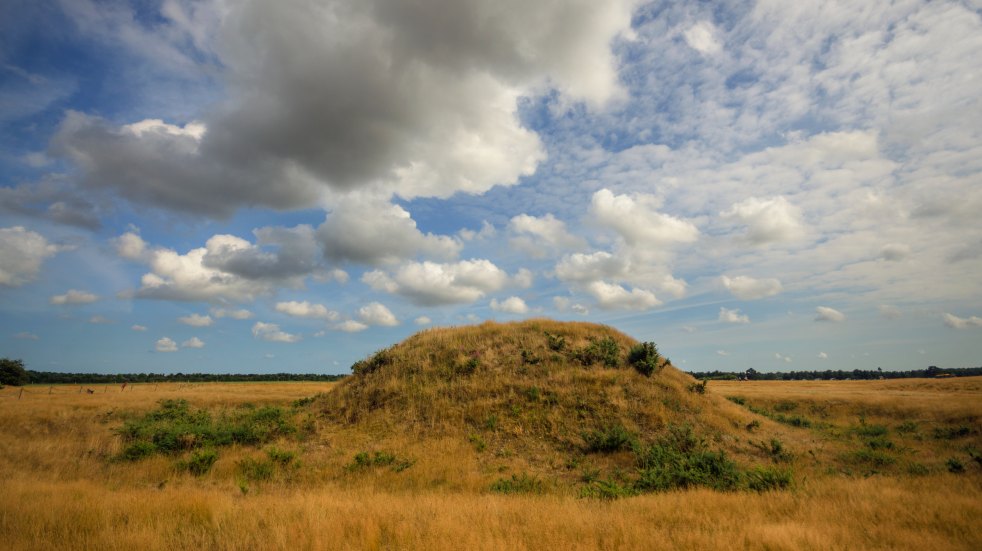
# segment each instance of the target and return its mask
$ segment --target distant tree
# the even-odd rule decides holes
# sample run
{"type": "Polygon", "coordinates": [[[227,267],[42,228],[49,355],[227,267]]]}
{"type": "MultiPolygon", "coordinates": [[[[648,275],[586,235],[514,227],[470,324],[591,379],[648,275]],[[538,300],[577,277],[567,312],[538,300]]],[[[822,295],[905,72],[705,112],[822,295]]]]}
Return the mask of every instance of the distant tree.
{"type": "Polygon", "coordinates": [[[22,360],[18,359],[14,360],[3,357],[0,361],[0,384],[14,386],[23,386],[29,382],[29,377],[22,360]]]}

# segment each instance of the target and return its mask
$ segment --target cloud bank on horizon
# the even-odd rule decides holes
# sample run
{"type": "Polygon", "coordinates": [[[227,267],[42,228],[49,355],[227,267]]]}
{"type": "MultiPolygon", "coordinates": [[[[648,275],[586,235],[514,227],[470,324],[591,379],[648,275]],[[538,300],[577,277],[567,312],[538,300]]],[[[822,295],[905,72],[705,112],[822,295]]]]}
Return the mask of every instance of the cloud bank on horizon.
{"type": "Polygon", "coordinates": [[[285,371],[343,371],[353,360],[423,327],[539,315],[610,323],[641,339],[657,341],[683,369],[805,369],[979,365],[982,269],[982,89],[973,55],[982,47],[982,10],[955,0],[887,5],[847,2],[726,2],[700,7],[667,2],[291,0],[281,2],[49,0],[14,4],[0,23],[0,214],[0,291],[4,348],[36,369],[118,371],[260,371],[275,367],[285,371]]]}

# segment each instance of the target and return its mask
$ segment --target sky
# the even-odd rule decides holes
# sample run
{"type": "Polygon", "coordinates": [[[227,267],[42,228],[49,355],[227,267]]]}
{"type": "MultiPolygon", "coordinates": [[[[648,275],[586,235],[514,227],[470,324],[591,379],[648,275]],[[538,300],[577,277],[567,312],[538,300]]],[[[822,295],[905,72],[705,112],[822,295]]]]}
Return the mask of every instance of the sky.
{"type": "Polygon", "coordinates": [[[5,0],[0,3],[0,356],[23,359],[30,370],[77,372],[347,373],[353,362],[425,328],[540,317],[606,323],[642,341],[654,341],[676,366],[688,371],[908,369],[982,366],[982,69],[982,4],[978,0],[637,2],[633,0],[279,0],[5,0]]]}

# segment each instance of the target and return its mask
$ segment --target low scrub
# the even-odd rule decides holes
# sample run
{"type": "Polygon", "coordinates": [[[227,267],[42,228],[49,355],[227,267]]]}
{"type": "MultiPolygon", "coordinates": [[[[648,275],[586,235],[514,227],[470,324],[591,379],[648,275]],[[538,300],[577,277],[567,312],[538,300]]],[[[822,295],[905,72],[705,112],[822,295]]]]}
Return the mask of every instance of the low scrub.
{"type": "Polygon", "coordinates": [[[634,346],[629,350],[628,357],[628,363],[636,370],[640,373],[646,376],[650,376],[660,369],[659,364],[660,356],[656,346],[653,342],[643,342],[634,346]]]}
{"type": "Polygon", "coordinates": [[[252,407],[243,406],[216,416],[205,410],[192,408],[186,400],[162,400],[158,409],[150,412],[139,418],[127,421],[118,431],[126,446],[118,458],[126,460],[137,460],[155,453],[174,455],[201,448],[216,448],[235,444],[253,446],[259,446],[278,438],[297,435],[301,432],[286,409],[274,406],[252,407]]]}
{"type": "Polygon", "coordinates": [[[544,491],[544,483],[537,476],[522,473],[517,475],[513,475],[509,478],[503,478],[499,479],[492,484],[490,489],[495,492],[506,494],[542,494],[544,491]]]}
{"type": "Polygon", "coordinates": [[[586,445],[585,450],[589,453],[610,453],[618,451],[631,449],[635,442],[635,436],[620,424],[607,426],[593,431],[587,432],[582,435],[586,445]]]}

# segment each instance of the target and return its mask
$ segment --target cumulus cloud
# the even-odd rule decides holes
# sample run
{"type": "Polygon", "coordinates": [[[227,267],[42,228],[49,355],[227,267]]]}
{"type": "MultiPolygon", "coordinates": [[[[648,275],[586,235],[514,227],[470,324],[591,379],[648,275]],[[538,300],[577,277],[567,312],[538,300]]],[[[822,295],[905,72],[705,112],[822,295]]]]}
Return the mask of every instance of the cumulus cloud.
{"type": "Polygon", "coordinates": [[[820,352],[817,354],[817,358],[823,360],[827,360],[829,357],[827,353],[825,352],[820,352]]]}
{"type": "Polygon", "coordinates": [[[340,331],[345,332],[351,333],[358,332],[366,330],[369,326],[367,324],[353,320],[347,320],[343,322],[336,325],[335,328],[340,331]]]}
{"type": "Polygon", "coordinates": [[[971,316],[967,318],[962,318],[946,312],[943,316],[944,324],[948,327],[955,329],[963,329],[973,327],[982,327],[982,318],[975,316],[971,316]]]}
{"type": "MultiPolygon", "coordinates": [[[[24,184],[13,187],[0,187],[0,212],[29,216],[90,230],[97,230],[101,228],[97,207],[75,190],[68,189],[55,178],[46,179],[36,184],[24,184]]],[[[39,167],[44,165],[34,165],[39,167]]]]}
{"type": "Polygon", "coordinates": [[[110,324],[115,322],[110,319],[100,315],[95,315],[90,317],[89,323],[98,325],[105,324],[110,324]]]}
{"type": "Polygon", "coordinates": [[[775,353],[774,356],[776,360],[782,361],[785,363],[790,363],[792,362],[792,358],[790,356],[786,356],[779,353],[775,353]]]}
{"type": "Polygon", "coordinates": [[[163,337],[156,341],[155,348],[156,352],[176,352],[178,349],[177,343],[173,340],[168,337],[163,337]]]}
{"type": "Polygon", "coordinates": [[[752,197],[735,204],[729,209],[720,214],[725,219],[740,224],[745,227],[745,237],[751,244],[760,245],[776,242],[791,241],[796,239],[803,235],[804,231],[801,219],[801,210],[787,201],[784,196],[763,199],[752,197]]]}
{"type": "Polygon", "coordinates": [[[634,0],[574,3],[534,2],[489,3],[478,1],[412,3],[340,0],[326,4],[309,0],[291,0],[277,8],[263,3],[231,3],[206,18],[177,17],[187,11],[166,3],[160,19],[185,33],[180,35],[223,68],[225,100],[201,121],[178,125],[154,119],[118,126],[98,117],[72,112],[64,118],[49,153],[71,160],[84,171],[83,184],[95,188],[110,187],[129,199],[180,210],[222,216],[245,204],[285,209],[308,206],[326,189],[342,192],[371,187],[406,197],[447,197],[458,191],[480,193],[497,184],[509,185],[532,173],[544,155],[538,136],[522,126],[517,115],[517,100],[552,86],[565,101],[583,100],[595,107],[622,95],[610,42],[620,33],[629,31],[634,0]]]}
{"type": "Polygon", "coordinates": [[[726,323],[741,324],[750,323],[749,316],[740,313],[740,309],[728,309],[721,306],[718,317],[718,321],[726,323]]]}
{"type": "Polygon", "coordinates": [[[302,285],[304,278],[311,270],[311,264],[300,258],[310,254],[319,254],[317,247],[313,245],[312,230],[305,225],[293,229],[279,228],[262,228],[255,231],[258,243],[275,245],[276,251],[272,253],[236,236],[221,234],[209,238],[203,247],[192,249],[185,254],[163,247],[150,247],[135,233],[129,232],[114,240],[117,252],[122,257],[148,264],[150,271],[142,276],[140,288],[135,293],[135,297],[166,300],[223,302],[245,302],[273,292],[280,287],[296,288],[302,285]]]}
{"type": "Polygon", "coordinates": [[[728,356],[731,354],[727,351],[723,350],[717,350],[716,353],[717,355],[722,356],[728,356]]]}
{"type": "Polygon", "coordinates": [[[85,291],[72,289],[61,295],[55,295],[50,298],[49,302],[54,305],[74,305],[91,303],[99,300],[98,295],[85,291]]]}
{"type": "Polygon", "coordinates": [[[752,300],[774,296],[782,291],[782,286],[779,280],[774,278],[756,279],[746,276],[738,276],[733,278],[723,275],[721,280],[725,288],[738,298],[745,300],[752,300]]]}
{"type": "Polygon", "coordinates": [[[366,200],[360,197],[351,197],[340,202],[317,230],[317,236],[327,257],[337,262],[348,261],[372,265],[390,264],[414,257],[418,254],[445,260],[455,259],[462,246],[460,242],[450,237],[421,232],[408,212],[400,206],[377,200],[366,200]]]}
{"type": "Polygon", "coordinates": [[[136,324],[135,324],[131,326],[131,330],[139,332],[143,332],[147,331],[147,327],[142,325],[136,324]]]}
{"type": "Polygon", "coordinates": [[[399,324],[398,320],[392,312],[385,306],[378,302],[373,302],[359,308],[358,312],[358,316],[361,321],[367,325],[388,326],[395,326],[399,324]]]}
{"type": "Polygon", "coordinates": [[[232,319],[243,320],[251,319],[254,315],[251,311],[244,309],[236,309],[212,308],[210,311],[212,316],[216,318],[223,318],[227,317],[232,319]]]}
{"type": "Polygon", "coordinates": [[[619,279],[628,271],[630,264],[626,258],[604,251],[598,251],[593,253],[576,253],[563,257],[555,268],[555,274],[560,280],[577,283],[583,283],[607,279],[619,279]]]}
{"type": "Polygon", "coordinates": [[[843,322],[847,317],[841,312],[835,309],[823,306],[816,307],[816,314],[815,321],[830,322],[843,322]]]}
{"type": "Polygon", "coordinates": [[[628,245],[659,247],[682,243],[690,243],[698,240],[699,232],[695,225],[685,220],[661,213],[656,210],[660,203],[656,197],[647,194],[625,195],[616,195],[608,189],[601,189],[592,196],[591,213],[597,222],[616,231],[628,245]]]}
{"type": "Polygon", "coordinates": [[[374,289],[404,296],[417,305],[432,306],[459,303],[471,303],[480,299],[488,293],[499,290],[508,283],[508,275],[489,260],[476,259],[443,264],[427,261],[406,263],[399,267],[393,275],[377,270],[365,273],[362,280],[374,289]]]}
{"type": "Polygon", "coordinates": [[[543,258],[549,251],[585,248],[586,242],[583,238],[570,234],[564,222],[549,214],[539,217],[531,216],[527,214],[521,214],[510,219],[509,230],[516,235],[510,241],[511,246],[516,249],[524,251],[534,257],[543,258]]]}
{"type": "Polygon", "coordinates": [[[265,227],[252,230],[255,237],[255,244],[243,239],[229,235],[216,235],[206,242],[206,253],[202,258],[203,266],[251,280],[278,280],[282,281],[305,276],[318,270],[320,263],[320,251],[316,241],[314,229],[308,225],[299,225],[293,228],[277,227],[265,227]]]}
{"type": "Polygon", "coordinates": [[[584,316],[589,314],[589,309],[585,306],[579,303],[574,303],[570,298],[558,296],[553,298],[553,305],[555,309],[561,312],[571,311],[584,316]]]}
{"type": "Polygon", "coordinates": [[[432,323],[432,321],[430,317],[423,315],[425,316],[420,316],[414,319],[414,323],[421,326],[424,325],[428,325],[432,323]]]}
{"type": "Polygon", "coordinates": [[[322,319],[325,320],[334,321],[339,318],[339,313],[335,311],[329,310],[326,306],[305,301],[290,301],[286,302],[278,302],[275,306],[276,311],[296,317],[322,319]]]}
{"type": "Polygon", "coordinates": [[[50,243],[44,236],[20,226],[6,228],[0,228],[0,285],[14,287],[19,286],[34,280],[39,273],[44,260],[66,248],[50,243]]]}
{"type": "Polygon", "coordinates": [[[204,347],[205,345],[204,341],[203,341],[197,337],[193,337],[183,342],[181,346],[185,348],[192,348],[199,349],[204,347]]]}
{"type": "Polygon", "coordinates": [[[662,304],[652,292],[644,289],[633,288],[629,291],[623,286],[602,281],[594,281],[586,286],[586,291],[596,300],[597,306],[603,309],[632,310],[647,310],[662,304]]]}
{"type": "Polygon", "coordinates": [[[193,313],[192,314],[178,318],[179,322],[190,326],[199,327],[204,327],[211,326],[215,321],[208,315],[204,315],[193,313]]]}
{"type": "Polygon", "coordinates": [[[489,306],[494,311],[515,314],[522,314],[527,313],[529,309],[524,300],[517,296],[513,296],[499,302],[496,298],[491,300],[489,306]]]}
{"type": "Polygon", "coordinates": [[[301,341],[301,336],[283,332],[277,324],[260,322],[256,322],[252,328],[252,333],[255,338],[271,342],[294,343],[301,341]]]}

